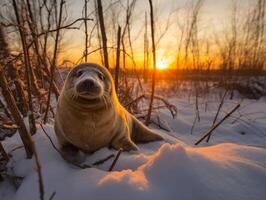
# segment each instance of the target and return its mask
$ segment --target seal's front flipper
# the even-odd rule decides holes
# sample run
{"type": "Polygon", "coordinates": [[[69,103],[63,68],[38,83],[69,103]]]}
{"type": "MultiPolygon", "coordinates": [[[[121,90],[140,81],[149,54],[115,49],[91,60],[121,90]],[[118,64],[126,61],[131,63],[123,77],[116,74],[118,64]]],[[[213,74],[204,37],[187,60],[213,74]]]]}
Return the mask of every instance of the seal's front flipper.
{"type": "Polygon", "coordinates": [[[155,133],[143,124],[137,119],[133,116],[132,117],[132,132],[131,136],[133,141],[137,143],[145,143],[155,141],[159,141],[163,140],[163,137],[155,133]]]}
{"type": "Polygon", "coordinates": [[[66,145],[65,145],[60,148],[61,154],[62,156],[67,162],[76,164],[80,164],[85,161],[85,156],[81,151],[80,153],[79,149],[74,146],[70,144],[66,145]]]}

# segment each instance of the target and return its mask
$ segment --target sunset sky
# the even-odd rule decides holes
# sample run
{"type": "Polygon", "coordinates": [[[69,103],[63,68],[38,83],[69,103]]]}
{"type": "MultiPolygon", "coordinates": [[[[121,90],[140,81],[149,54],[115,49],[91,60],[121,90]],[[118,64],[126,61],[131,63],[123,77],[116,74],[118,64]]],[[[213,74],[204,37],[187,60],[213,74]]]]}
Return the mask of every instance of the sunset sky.
{"type": "MultiPolygon", "coordinates": [[[[187,14],[191,1],[189,0],[156,0],[154,1],[156,24],[156,38],[158,39],[164,30],[169,17],[169,28],[157,45],[157,60],[160,65],[165,65],[169,66],[174,65],[178,43],[180,36],[180,29],[178,28],[177,21],[181,24],[185,22],[184,18],[187,14]]],[[[211,47],[214,40],[214,35],[222,35],[223,33],[230,24],[232,9],[234,0],[224,0],[220,1],[214,0],[205,0],[199,16],[199,41],[203,44],[206,39],[211,41],[210,45],[211,47]]],[[[143,48],[144,26],[145,10],[149,18],[149,7],[148,0],[137,0],[136,6],[132,18],[131,32],[135,59],[139,66],[141,66],[143,62],[143,48]]],[[[67,30],[63,42],[63,50],[60,55],[61,60],[64,59],[69,59],[75,62],[81,57],[84,50],[84,43],[85,39],[83,26],[81,26],[79,30],[67,30]]],[[[82,9],[84,4],[83,0],[72,1],[66,1],[69,8],[69,23],[75,19],[82,17],[82,9]]],[[[110,15],[110,8],[105,14],[105,23],[107,31],[108,42],[108,46],[115,46],[115,41],[116,33],[112,30],[110,15]]],[[[249,0],[238,0],[237,5],[242,8],[247,8],[255,1],[249,0]]],[[[99,47],[96,38],[96,31],[94,31],[94,36],[92,40],[92,45],[89,50],[89,52],[99,47]]],[[[118,23],[123,27],[125,23],[124,20],[125,18],[123,12],[120,12],[117,18],[118,23]]],[[[89,56],[89,60],[92,61],[100,62],[99,55],[97,52],[89,56]]],[[[111,66],[114,66],[114,55],[110,52],[109,57],[111,66]]],[[[94,8],[93,1],[89,1],[89,14],[94,8]]],[[[114,2],[116,1],[103,0],[104,10],[110,2],[114,2]]],[[[90,31],[94,24],[94,22],[88,22],[89,30],[90,31]]],[[[126,6],[126,0],[121,0],[122,4],[126,6]]],[[[150,28],[148,25],[148,33],[150,38],[150,28]]],[[[131,65],[129,60],[127,65],[131,65]]],[[[91,17],[94,18],[93,14],[91,17]]]]}

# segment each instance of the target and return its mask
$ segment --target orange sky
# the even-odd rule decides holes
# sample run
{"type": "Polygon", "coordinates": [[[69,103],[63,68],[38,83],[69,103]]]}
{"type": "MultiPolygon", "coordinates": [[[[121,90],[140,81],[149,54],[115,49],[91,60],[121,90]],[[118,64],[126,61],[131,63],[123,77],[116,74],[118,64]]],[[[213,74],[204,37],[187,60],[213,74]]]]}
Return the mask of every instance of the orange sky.
{"type": "MultiPolygon", "coordinates": [[[[170,66],[175,67],[178,43],[181,34],[177,22],[182,23],[188,8],[189,0],[155,0],[156,39],[164,32],[168,17],[170,26],[164,36],[157,45],[157,62],[159,68],[169,67],[170,66]],[[173,12],[178,8],[178,12],[173,12]],[[174,13],[170,15],[169,13],[174,13]]],[[[203,47],[204,40],[213,38],[213,35],[222,32],[226,26],[230,23],[230,17],[232,5],[232,0],[225,0],[221,1],[213,0],[205,0],[199,19],[199,41],[202,49],[203,47]]],[[[143,67],[143,46],[144,24],[144,16],[145,10],[149,15],[148,1],[137,1],[135,12],[132,17],[131,32],[134,54],[135,59],[138,67],[143,67]]],[[[81,57],[84,50],[84,37],[83,26],[82,25],[79,30],[70,30],[66,32],[63,41],[63,50],[60,55],[60,60],[67,59],[76,62],[81,57]]],[[[69,3],[69,9],[70,21],[82,16],[83,1],[73,1],[69,3]]],[[[110,13],[106,12],[105,16],[108,41],[108,46],[115,46],[114,33],[111,26],[110,13]]],[[[100,52],[89,55],[89,61],[101,63],[99,53],[100,52]]],[[[89,52],[99,48],[96,38],[96,34],[95,32],[89,52]]],[[[114,52],[110,49],[109,58],[111,67],[115,65],[114,60],[114,52]]],[[[118,23],[123,27],[124,23],[124,17],[122,13],[117,18],[118,23]]],[[[241,2],[241,6],[252,4],[252,0],[238,0],[241,2]]],[[[132,66],[132,62],[128,58],[127,62],[127,66],[132,66]]],[[[93,22],[89,22],[89,29],[93,27],[93,22]]],[[[127,51],[130,51],[128,44],[127,45],[127,51]]],[[[216,61],[214,52],[212,56],[216,61]]],[[[126,5],[126,1],[122,1],[124,5],[126,5]]],[[[210,45],[210,48],[213,44],[213,40],[210,45]]],[[[110,1],[102,1],[105,2],[112,2],[110,1]]]]}

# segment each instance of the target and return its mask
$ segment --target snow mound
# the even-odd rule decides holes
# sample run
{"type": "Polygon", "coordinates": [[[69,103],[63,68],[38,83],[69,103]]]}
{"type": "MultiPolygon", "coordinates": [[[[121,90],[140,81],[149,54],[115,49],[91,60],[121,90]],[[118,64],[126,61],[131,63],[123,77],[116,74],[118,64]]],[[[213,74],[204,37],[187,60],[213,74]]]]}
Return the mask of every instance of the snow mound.
{"type": "MultiPolygon", "coordinates": [[[[120,171],[106,172],[112,161],[112,159],[98,168],[82,169],[78,169],[66,163],[51,146],[47,138],[40,131],[34,137],[41,163],[45,190],[45,198],[48,199],[54,191],[55,193],[54,199],[59,200],[75,199],[84,200],[91,199],[95,200],[114,199],[119,200],[144,199],[148,200],[175,199],[187,200],[194,199],[214,200],[218,199],[249,200],[260,200],[265,198],[266,194],[265,186],[266,182],[266,150],[261,148],[252,147],[234,144],[222,144],[209,147],[194,148],[180,143],[173,144],[155,143],[146,150],[145,145],[141,145],[142,153],[138,154],[123,153],[114,169],[120,171]],[[154,149],[153,154],[148,150],[154,149]]],[[[26,177],[13,198],[19,200],[34,200],[39,199],[38,184],[38,180],[33,161],[25,160],[23,149],[19,149],[14,153],[13,162],[15,174],[26,177]]],[[[87,161],[90,162],[105,157],[111,153],[115,153],[113,150],[103,149],[88,157],[87,161]]],[[[17,142],[16,137],[11,137],[8,143],[10,147],[17,142]]],[[[54,141],[53,130],[49,130],[54,141]]],[[[46,129],[53,129],[46,125],[46,129]]]]}

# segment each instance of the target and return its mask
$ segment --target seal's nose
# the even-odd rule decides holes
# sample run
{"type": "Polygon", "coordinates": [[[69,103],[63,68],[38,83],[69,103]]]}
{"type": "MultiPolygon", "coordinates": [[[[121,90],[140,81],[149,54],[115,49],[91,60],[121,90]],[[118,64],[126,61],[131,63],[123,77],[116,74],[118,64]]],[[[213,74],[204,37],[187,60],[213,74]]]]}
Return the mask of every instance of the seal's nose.
{"type": "Polygon", "coordinates": [[[78,84],[77,90],[80,92],[84,92],[85,91],[89,92],[93,92],[97,87],[94,81],[89,79],[87,79],[78,84]]]}

